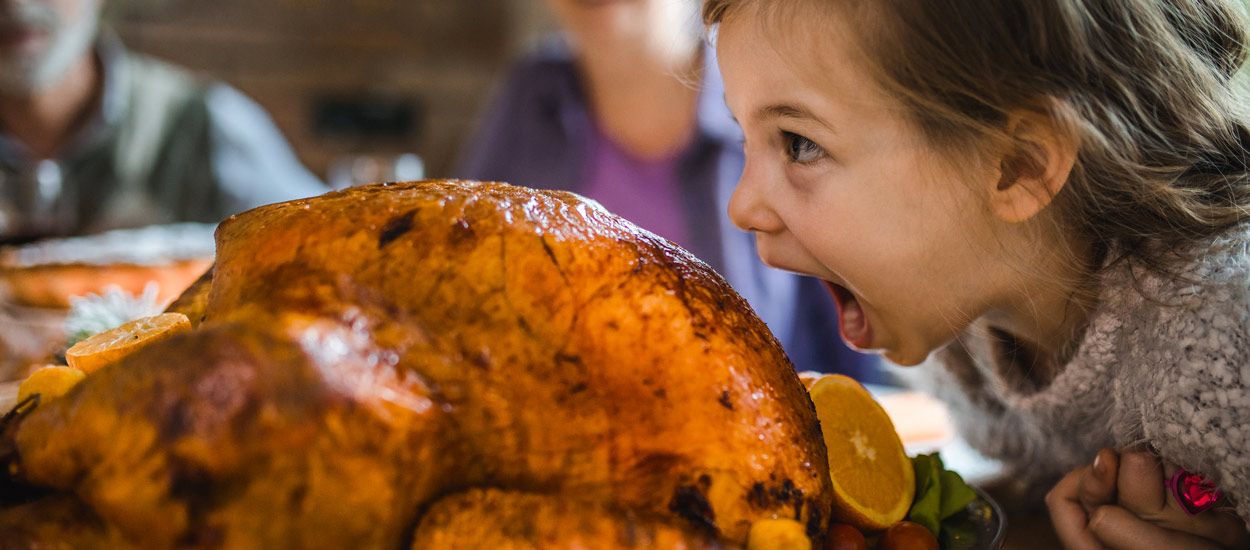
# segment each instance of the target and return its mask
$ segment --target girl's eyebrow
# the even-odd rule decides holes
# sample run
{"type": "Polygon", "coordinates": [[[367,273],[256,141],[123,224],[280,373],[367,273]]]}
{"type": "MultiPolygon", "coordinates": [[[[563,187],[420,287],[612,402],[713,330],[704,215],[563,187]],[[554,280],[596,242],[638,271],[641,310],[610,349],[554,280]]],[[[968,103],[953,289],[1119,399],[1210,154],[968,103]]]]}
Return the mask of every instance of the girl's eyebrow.
{"type": "Polygon", "coordinates": [[[782,118],[810,120],[819,124],[832,132],[836,132],[833,126],[815,114],[805,107],[788,104],[772,104],[762,107],[756,111],[755,116],[756,120],[765,120],[771,118],[782,118]]]}

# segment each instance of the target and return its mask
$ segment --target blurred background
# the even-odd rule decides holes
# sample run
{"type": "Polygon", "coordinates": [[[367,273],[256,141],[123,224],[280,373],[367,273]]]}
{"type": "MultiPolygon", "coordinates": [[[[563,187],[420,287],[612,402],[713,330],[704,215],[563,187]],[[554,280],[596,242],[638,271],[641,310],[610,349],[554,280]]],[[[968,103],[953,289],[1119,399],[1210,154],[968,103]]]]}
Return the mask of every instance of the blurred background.
{"type": "Polygon", "coordinates": [[[106,16],[129,49],[151,55],[236,86],[267,110],[306,166],[317,176],[333,183],[335,171],[359,156],[380,157],[416,154],[424,163],[427,176],[448,176],[459,149],[509,61],[527,50],[555,26],[541,0],[121,0],[114,0],[106,16]]]}
{"type": "Polygon", "coordinates": [[[268,204],[370,182],[461,177],[575,191],[690,251],[721,273],[769,325],[798,369],[849,374],[863,381],[888,382],[875,357],[857,354],[841,343],[836,305],[821,282],[766,267],[758,259],[753,236],[733,226],[724,214],[744,161],[740,131],[726,108],[713,52],[705,46],[698,0],[214,0],[0,0],[0,382],[51,360],[78,335],[91,334],[160,310],[196,279],[213,258],[213,225],[230,215],[268,204]]]}
{"type": "MultiPolygon", "coordinates": [[[[540,0],[1,0],[0,9],[0,169],[0,382],[21,377],[24,370],[54,359],[76,332],[91,332],[160,310],[212,262],[214,223],[228,214],[264,203],[310,195],[358,183],[448,175],[473,126],[509,64],[557,27],[540,0]],[[35,85],[36,65],[56,65],[52,54],[35,58],[28,29],[69,37],[85,14],[100,13],[105,42],[159,59],[211,82],[228,83],[259,104],[261,111],[237,93],[209,97],[229,107],[214,111],[213,128],[230,130],[227,141],[196,141],[213,130],[184,125],[166,134],[180,151],[149,140],[148,172],[132,173],[97,160],[119,158],[110,136],[135,120],[173,116],[147,111],[120,119],[135,109],[129,92],[89,90],[72,102],[57,98],[83,80],[76,72],[48,85],[35,85]],[[23,127],[58,136],[41,150],[23,127]],[[92,206],[112,202],[140,215],[114,217],[118,210],[92,206]],[[174,186],[190,191],[172,202],[161,188],[174,186]],[[14,114],[51,114],[32,122],[14,114]],[[212,170],[191,158],[212,156],[212,170]],[[93,225],[82,219],[84,212],[106,222],[93,225]],[[134,193],[131,187],[150,184],[160,187],[134,193]],[[286,160],[287,141],[298,160],[286,160]],[[77,302],[82,322],[69,312],[77,302]],[[184,154],[207,146],[211,152],[184,154]],[[268,117],[283,135],[273,134],[268,117]]],[[[116,48],[109,48],[109,74],[118,75],[116,48]]]]}

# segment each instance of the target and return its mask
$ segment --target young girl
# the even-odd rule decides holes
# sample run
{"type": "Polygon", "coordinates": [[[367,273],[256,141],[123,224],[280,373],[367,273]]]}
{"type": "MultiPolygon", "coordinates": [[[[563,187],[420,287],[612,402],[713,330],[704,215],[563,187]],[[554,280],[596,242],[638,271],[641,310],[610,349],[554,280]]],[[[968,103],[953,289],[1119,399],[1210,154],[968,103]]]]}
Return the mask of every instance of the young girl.
{"type": "Polygon", "coordinates": [[[964,437],[984,452],[1003,460],[1037,502],[1046,489],[1059,536],[1070,548],[1250,547],[1250,374],[1250,172],[1247,168],[1250,129],[1232,78],[1246,56],[1246,36],[1235,0],[1050,0],[1043,2],[988,0],[709,0],[705,20],[717,25],[717,48],[729,105],[744,130],[747,163],[729,210],[736,224],[754,233],[765,263],[823,278],[839,302],[842,335],[850,343],[906,366],[927,363],[910,374],[947,400],[964,437]]]}

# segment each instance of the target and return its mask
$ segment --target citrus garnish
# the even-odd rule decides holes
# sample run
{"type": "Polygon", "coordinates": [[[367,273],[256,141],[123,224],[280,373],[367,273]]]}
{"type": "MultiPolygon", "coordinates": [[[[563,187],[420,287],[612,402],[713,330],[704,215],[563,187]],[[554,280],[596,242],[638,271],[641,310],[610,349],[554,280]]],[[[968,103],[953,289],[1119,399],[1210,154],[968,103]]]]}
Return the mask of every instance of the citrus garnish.
{"type": "Polygon", "coordinates": [[[915,491],[914,470],[900,439],[888,415],[863,386],[851,378],[839,374],[820,377],[810,388],[810,396],[815,406],[827,449],[835,502],[833,517],[865,530],[882,530],[905,517],[913,500],[915,491]]]}
{"type": "Polygon", "coordinates": [[[811,371],[802,371],[798,372],[798,376],[805,388],[810,391],[813,384],[825,375],[819,372],[811,371]]]}
{"type": "Polygon", "coordinates": [[[803,524],[791,519],[780,518],[758,520],[751,525],[748,536],[747,550],[810,550],[812,546],[810,540],[807,536],[803,524]]]}
{"type": "Polygon", "coordinates": [[[77,368],[62,366],[46,366],[35,371],[19,384],[17,402],[20,403],[26,400],[30,395],[39,394],[42,402],[48,401],[64,394],[85,377],[85,373],[77,368]]]}
{"type": "Polygon", "coordinates": [[[190,323],[187,317],[180,313],[166,313],[160,315],[138,319],[131,321],[113,329],[91,336],[77,343],[66,352],[66,359],[69,365],[88,373],[115,362],[148,345],[191,329],[190,323]]]}

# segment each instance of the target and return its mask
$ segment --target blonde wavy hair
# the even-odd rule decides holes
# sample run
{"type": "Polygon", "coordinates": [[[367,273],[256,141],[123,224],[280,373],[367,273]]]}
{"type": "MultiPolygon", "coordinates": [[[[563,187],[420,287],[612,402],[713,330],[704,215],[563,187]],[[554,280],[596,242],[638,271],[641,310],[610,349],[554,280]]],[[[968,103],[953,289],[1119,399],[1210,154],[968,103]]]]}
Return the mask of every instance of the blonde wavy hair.
{"type": "Polygon", "coordinates": [[[857,38],[880,85],[903,105],[934,146],[1012,147],[1006,124],[1011,113],[1030,112],[1050,117],[1078,143],[1077,163],[1067,184],[1055,198],[1060,224],[1095,246],[1114,263],[1128,258],[1165,271],[1198,245],[1250,219],[1250,128],[1236,74],[1247,57],[1247,33],[1242,5],[1235,0],[707,0],[703,12],[705,24],[715,25],[749,4],[762,17],[794,15],[793,10],[806,7],[843,17],[857,38]]]}

